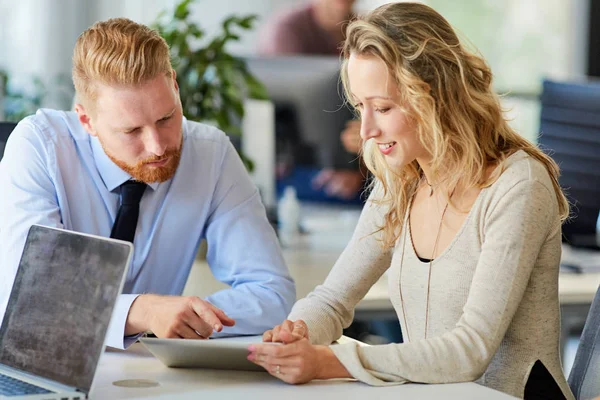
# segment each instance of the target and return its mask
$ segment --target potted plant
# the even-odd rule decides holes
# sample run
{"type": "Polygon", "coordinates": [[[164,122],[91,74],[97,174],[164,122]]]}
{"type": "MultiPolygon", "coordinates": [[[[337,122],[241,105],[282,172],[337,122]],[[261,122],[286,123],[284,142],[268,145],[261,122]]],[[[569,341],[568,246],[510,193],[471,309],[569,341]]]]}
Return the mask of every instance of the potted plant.
{"type": "MultiPolygon", "coordinates": [[[[249,71],[244,60],[227,52],[226,45],[230,42],[240,40],[237,32],[252,29],[257,17],[253,15],[228,17],[221,23],[222,31],[210,39],[205,38],[205,31],[190,18],[190,4],[196,0],[184,0],[175,5],[171,12],[163,11],[152,25],[166,41],[170,47],[172,59],[178,82],[184,115],[191,120],[211,123],[227,133],[237,135],[241,134],[239,123],[244,115],[244,98],[267,100],[268,96],[265,88],[249,71]]],[[[249,171],[253,169],[252,161],[240,154],[249,171]]]]}

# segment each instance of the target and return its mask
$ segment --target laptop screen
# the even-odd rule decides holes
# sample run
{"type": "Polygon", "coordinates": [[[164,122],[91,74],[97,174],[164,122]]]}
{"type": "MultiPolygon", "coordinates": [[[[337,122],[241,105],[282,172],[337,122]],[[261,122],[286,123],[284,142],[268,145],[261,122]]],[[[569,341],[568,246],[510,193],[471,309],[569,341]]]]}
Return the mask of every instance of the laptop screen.
{"type": "Polygon", "coordinates": [[[129,259],[131,246],[127,244],[67,231],[33,225],[29,232],[0,331],[0,363],[89,392],[98,361],[101,354],[106,333],[129,259]]]}

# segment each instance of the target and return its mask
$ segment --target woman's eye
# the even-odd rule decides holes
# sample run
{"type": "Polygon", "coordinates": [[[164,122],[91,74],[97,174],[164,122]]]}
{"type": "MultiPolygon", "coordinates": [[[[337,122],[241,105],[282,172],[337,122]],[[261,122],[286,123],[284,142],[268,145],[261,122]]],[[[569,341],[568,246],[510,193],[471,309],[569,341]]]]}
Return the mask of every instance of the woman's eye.
{"type": "Polygon", "coordinates": [[[384,114],[390,110],[390,108],[376,108],[375,111],[380,113],[384,114]]]}

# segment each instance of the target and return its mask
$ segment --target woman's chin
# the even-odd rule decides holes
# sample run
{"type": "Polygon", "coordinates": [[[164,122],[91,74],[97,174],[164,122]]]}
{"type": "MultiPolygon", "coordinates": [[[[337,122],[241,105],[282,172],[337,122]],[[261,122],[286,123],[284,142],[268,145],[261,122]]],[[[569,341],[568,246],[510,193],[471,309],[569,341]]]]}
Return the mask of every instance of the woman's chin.
{"type": "Polygon", "coordinates": [[[403,158],[396,157],[386,156],[385,159],[389,168],[395,171],[399,171],[409,163],[403,158]]]}

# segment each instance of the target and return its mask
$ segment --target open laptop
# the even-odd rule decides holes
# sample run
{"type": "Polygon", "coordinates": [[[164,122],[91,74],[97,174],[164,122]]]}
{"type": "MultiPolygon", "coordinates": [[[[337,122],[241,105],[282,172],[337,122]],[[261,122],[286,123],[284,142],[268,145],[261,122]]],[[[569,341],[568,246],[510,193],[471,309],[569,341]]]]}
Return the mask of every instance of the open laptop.
{"type": "Polygon", "coordinates": [[[117,297],[121,292],[127,268],[130,262],[133,246],[127,242],[88,235],[59,229],[33,225],[29,231],[0,331],[0,398],[17,399],[74,400],[87,398],[100,357],[104,349],[104,341],[117,297]]]}

